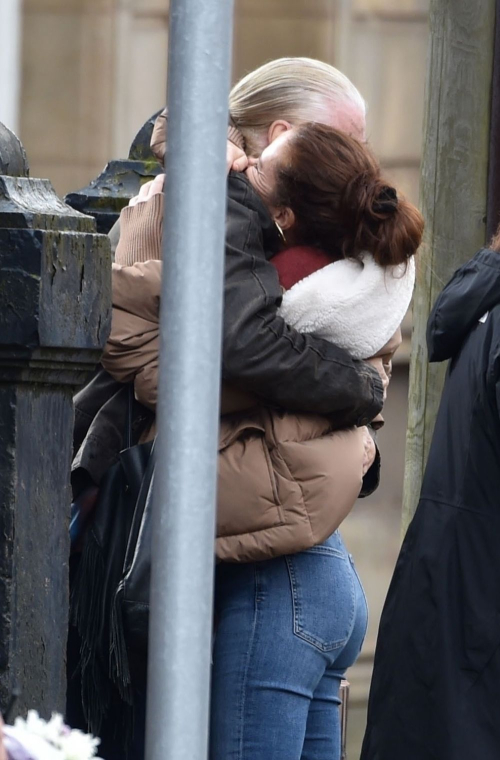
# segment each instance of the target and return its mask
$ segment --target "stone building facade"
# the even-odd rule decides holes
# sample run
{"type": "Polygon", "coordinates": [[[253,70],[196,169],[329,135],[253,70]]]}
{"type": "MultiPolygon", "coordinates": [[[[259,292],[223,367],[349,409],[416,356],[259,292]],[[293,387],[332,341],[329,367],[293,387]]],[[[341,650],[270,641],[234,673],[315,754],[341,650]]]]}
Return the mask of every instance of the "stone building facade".
{"type": "MultiPolygon", "coordinates": [[[[168,34],[168,0],[23,0],[6,0],[22,9],[22,56],[19,130],[38,176],[50,176],[61,194],[88,182],[109,158],[123,156],[138,127],[165,99],[168,34]]],[[[427,36],[427,0],[236,0],[234,79],[268,59],[285,55],[308,55],[330,61],[349,74],[368,100],[370,137],[377,152],[411,198],[417,197],[427,36]]]]}

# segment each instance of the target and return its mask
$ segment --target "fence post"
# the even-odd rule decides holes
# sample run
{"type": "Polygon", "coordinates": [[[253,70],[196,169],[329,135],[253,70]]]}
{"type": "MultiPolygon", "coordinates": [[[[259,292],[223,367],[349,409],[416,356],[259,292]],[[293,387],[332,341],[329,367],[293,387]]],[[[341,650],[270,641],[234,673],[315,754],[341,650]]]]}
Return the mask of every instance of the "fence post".
{"type": "Polygon", "coordinates": [[[232,0],[172,0],[170,14],[168,103],[169,121],[166,172],[160,372],[158,411],[158,443],[155,478],[148,692],[147,760],[205,760],[207,756],[212,618],[217,450],[218,434],[226,192],[226,171],[225,160],[231,56],[232,0]]]}
{"type": "Polygon", "coordinates": [[[414,320],[410,369],[409,410],[403,507],[403,531],[407,528],[416,508],[442,390],[446,368],[445,364],[428,364],[426,345],[426,325],[433,303],[455,269],[470,258],[485,242],[489,140],[490,107],[495,19],[495,0],[430,0],[430,44],[421,182],[421,205],[426,221],[426,230],[419,258],[413,310],[414,320]]]}
{"type": "Polygon", "coordinates": [[[487,224],[487,240],[490,240],[500,223],[500,0],[495,0],[496,11],[495,16],[494,56],[492,78],[491,105],[490,137],[489,148],[487,224]]]}
{"type": "Polygon", "coordinates": [[[118,218],[123,207],[128,204],[129,200],[138,193],[142,184],[158,175],[162,170],[160,165],[152,153],[150,147],[151,136],[155,120],[159,112],[157,112],[143,125],[135,137],[131,145],[128,158],[110,161],[99,176],[94,179],[83,189],[67,194],[64,199],[66,203],[78,211],[93,216],[96,221],[98,233],[107,234],[118,218]]]}
{"type": "Polygon", "coordinates": [[[15,712],[24,714],[28,708],[37,708],[46,718],[54,710],[65,711],[65,661],[67,634],[70,477],[73,418],[72,396],[74,387],[84,382],[97,361],[109,328],[110,308],[110,255],[108,238],[95,234],[95,221],[66,206],[56,195],[48,180],[30,179],[25,155],[19,140],[0,123],[0,707],[4,709],[14,688],[21,692],[15,712]]]}

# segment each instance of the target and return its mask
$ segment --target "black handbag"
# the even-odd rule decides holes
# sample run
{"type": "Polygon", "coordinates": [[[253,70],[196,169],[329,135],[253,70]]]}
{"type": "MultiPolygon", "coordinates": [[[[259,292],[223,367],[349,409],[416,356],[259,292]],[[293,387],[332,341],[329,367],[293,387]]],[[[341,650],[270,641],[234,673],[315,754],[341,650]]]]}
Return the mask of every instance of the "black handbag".
{"type": "MultiPolygon", "coordinates": [[[[118,462],[108,470],[101,481],[93,518],[88,530],[71,593],[70,617],[78,632],[81,642],[80,672],[82,688],[82,703],[86,720],[91,731],[99,736],[103,720],[109,715],[112,706],[118,699],[130,706],[134,703],[128,656],[122,629],[117,625],[121,618],[118,614],[120,595],[116,594],[124,579],[124,569],[127,565],[127,558],[136,542],[137,531],[140,526],[140,515],[152,481],[154,441],[143,444],[130,445],[120,453],[118,462]]],[[[127,418],[127,443],[130,444],[130,402],[127,418]]]]}
{"type": "Polygon", "coordinates": [[[144,664],[147,658],[151,564],[153,492],[155,459],[153,442],[147,466],[135,506],[120,580],[116,588],[113,603],[111,622],[111,656],[110,665],[114,682],[126,697],[130,687],[134,684],[142,685],[146,675],[145,665],[140,672],[131,673],[129,659],[144,664]]]}

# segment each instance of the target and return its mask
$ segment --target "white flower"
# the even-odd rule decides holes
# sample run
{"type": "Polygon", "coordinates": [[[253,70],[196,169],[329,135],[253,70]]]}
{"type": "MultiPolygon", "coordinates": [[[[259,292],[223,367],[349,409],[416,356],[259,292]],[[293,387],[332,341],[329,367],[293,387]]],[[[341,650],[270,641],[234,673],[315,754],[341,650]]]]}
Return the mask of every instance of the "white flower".
{"type": "Polygon", "coordinates": [[[100,740],[90,735],[77,730],[73,730],[67,735],[60,738],[60,746],[64,754],[65,760],[88,760],[95,757],[100,740]]]}
{"type": "Polygon", "coordinates": [[[36,710],[29,710],[26,720],[19,717],[15,719],[14,727],[38,736],[44,736],[47,722],[40,718],[36,710]]]}
{"type": "Polygon", "coordinates": [[[30,709],[26,720],[17,717],[13,728],[9,730],[20,743],[33,747],[33,740],[37,739],[35,756],[41,760],[100,760],[95,757],[100,740],[82,732],[76,729],[72,730],[65,726],[61,715],[53,714],[51,720],[47,722],[40,718],[36,711],[30,709]]]}

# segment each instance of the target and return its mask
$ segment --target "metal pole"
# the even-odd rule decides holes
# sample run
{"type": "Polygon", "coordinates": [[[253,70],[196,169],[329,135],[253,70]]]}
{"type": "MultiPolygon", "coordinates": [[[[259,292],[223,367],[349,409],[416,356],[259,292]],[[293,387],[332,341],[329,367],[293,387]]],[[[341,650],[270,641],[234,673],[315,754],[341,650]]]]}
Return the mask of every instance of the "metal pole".
{"type": "Polygon", "coordinates": [[[147,734],[147,760],[205,760],[207,755],[212,619],[217,447],[218,428],[225,219],[225,151],[231,56],[232,0],[172,0],[170,15],[168,104],[169,112],[164,231],[164,265],[161,322],[160,380],[158,406],[158,443],[156,460],[149,660],[147,734]]]}
{"type": "Polygon", "coordinates": [[[0,119],[14,131],[18,131],[20,91],[21,79],[21,33],[22,21],[21,17],[22,11],[21,0],[0,0],[0,69],[2,73],[0,77],[0,119]]]}

